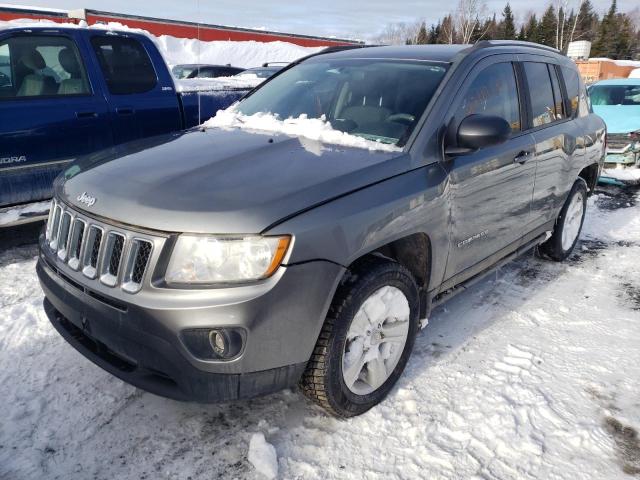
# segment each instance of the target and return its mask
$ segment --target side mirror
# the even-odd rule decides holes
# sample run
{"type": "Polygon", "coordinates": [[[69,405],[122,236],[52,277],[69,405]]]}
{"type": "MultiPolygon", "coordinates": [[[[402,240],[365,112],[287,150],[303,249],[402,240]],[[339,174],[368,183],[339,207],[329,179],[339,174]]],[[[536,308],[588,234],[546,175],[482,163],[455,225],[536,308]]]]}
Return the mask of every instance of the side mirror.
{"type": "Polygon", "coordinates": [[[504,119],[497,116],[477,114],[473,114],[464,118],[458,127],[457,134],[457,146],[448,146],[444,152],[450,155],[462,155],[483,148],[500,144],[508,140],[511,135],[511,125],[504,119]]]}

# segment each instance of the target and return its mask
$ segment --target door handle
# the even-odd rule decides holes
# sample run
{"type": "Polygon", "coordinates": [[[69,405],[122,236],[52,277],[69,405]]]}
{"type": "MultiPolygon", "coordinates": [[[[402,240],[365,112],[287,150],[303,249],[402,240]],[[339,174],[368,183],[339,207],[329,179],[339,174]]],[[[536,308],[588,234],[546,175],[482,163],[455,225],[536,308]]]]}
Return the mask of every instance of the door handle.
{"type": "Polygon", "coordinates": [[[75,114],[77,119],[96,118],[98,117],[98,114],[95,112],[76,112],[75,114]]]}
{"type": "Polygon", "coordinates": [[[133,115],[135,112],[136,111],[132,108],[126,107],[122,108],[116,108],[116,113],[120,115],[133,115]]]}
{"type": "Polygon", "coordinates": [[[514,163],[517,163],[521,165],[528,161],[529,159],[533,157],[533,153],[530,151],[520,151],[514,158],[514,163]]]}

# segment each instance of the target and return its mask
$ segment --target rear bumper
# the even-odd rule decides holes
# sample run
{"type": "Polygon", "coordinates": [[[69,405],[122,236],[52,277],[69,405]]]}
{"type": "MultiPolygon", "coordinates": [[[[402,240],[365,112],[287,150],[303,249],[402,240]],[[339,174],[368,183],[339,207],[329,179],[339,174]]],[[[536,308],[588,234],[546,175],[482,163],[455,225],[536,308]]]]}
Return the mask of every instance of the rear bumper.
{"type": "Polygon", "coordinates": [[[108,299],[86,289],[56,272],[42,254],[36,269],[45,295],[44,308],[53,326],[75,349],[103,369],[133,385],[155,394],[175,399],[202,402],[220,402],[252,397],[270,393],[295,385],[299,379],[311,354],[327,308],[341,272],[340,268],[326,262],[290,267],[289,280],[286,273],[269,293],[238,305],[221,305],[200,310],[152,310],[129,303],[124,311],[121,305],[109,305],[108,299]],[[180,330],[202,325],[202,318],[205,314],[211,326],[228,325],[232,316],[247,331],[246,346],[239,357],[230,361],[203,361],[192,356],[180,340],[180,330]],[[299,318],[306,307],[308,318],[299,318]],[[253,317],[258,310],[261,318],[253,317]]]}

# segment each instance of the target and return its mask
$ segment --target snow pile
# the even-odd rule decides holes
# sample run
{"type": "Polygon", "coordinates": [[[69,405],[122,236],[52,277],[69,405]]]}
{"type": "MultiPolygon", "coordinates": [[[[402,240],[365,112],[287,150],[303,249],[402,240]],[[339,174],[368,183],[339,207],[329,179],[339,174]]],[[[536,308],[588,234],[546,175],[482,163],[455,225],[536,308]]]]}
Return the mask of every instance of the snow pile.
{"type": "Polygon", "coordinates": [[[305,114],[298,117],[282,120],[276,115],[260,112],[249,116],[239,113],[233,105],[225,110],[218,111],[217,115],[202,125],[207,128],[239,128],[249,130],[283,134],[305,138],[323,143],[372,150],[395,152],[403,151],[400,147],[370,140],[334,129],[324,116],[320,118],[310,118],[305,114]]]}
{"type": "MultiPolygon", "coordinates": [[[[207,42],[194,39],[184,39],[164,35],[157,37],[145,30],[132,28],[117,22],[110,22],[106,24],[95,24],[88,28],[111,31],[129,31],[147,35],[155,42],[166,61],[170,65],[197,63],[216,64],[223,65],[230,64],[237,67],[246,68],[258,67],[267,62],[290,62],[307,55],[321,51],[325,47],[304,47],[283,41],[267,42],[245,41],[215,41],[207,42]]],[[[80,28],[77,24],[69,23],[57,23],[50,20],[17,19],[0,23],[0,30],[13,27],[51,27],[80,28]]]]}
{"type": "Polygon", "coordinates": [[[273,445],[267,442],[263,433],[256,433],[251,436],[249,447],[248,459],[255,469],[269,479],[274,479],[278,473],[278,464],[276,451],[273,445]]]}
{"type": "Polygon", "coordinates": [[[266,62],[291,62],[307,55],[321,51],[324,47],[303,47],[291,43],[279,41],[271,42],[241,41],[217,41],[207,42],[190,39],[177,38],[165,35],[156,38],[156,42],[168,63],[172,65],[194,63],[200,63],[224,65],[229,64],[243,68],[259,67],[266,62]]]}
{"type": "Polygon", "coordinates": [[[635,78],[640,79],[640,68],[635,68],[637,69],[632,70],[628,78],[635,78]]]}
{"type": "Polygon", "coordinates": [[[611,178],[627,184],[640,184],[640,168],[636,167],[628,167],[626,168],[608,168],[603,169],[601,176],[611,178]]]}

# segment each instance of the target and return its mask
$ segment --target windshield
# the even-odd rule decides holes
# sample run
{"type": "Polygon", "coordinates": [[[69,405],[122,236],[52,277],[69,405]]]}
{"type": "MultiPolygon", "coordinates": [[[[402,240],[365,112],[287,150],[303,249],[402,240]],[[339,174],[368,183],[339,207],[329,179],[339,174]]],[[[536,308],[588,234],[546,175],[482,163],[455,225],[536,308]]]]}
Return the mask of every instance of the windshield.
{"type": "Polygon", "coordinates": [[[281,119],[297,118],[304,114],[309,118],[325,118],[335,129],[371,140],[393,144],[404,144],[436,90],[446,71],[446,65],[419,61],[374,59],[324,60],[316,59],[293,67],[270,81],[240,103],[237,108],[238,112],[245,115],[252,115],[260,112],[271,113],[281,119]]]}
{"type": "Polygon", "coordinates": [[[177,66],[173,67],[172,72],[173,73],[175,78],[179,79],[183,79],[187,78],[190,74],[196,71],[197,67],[196,67],[177,66]]]}
{"type": "Polygon", "coordinates": [[[640,106],[640,84],[636,85],[598,85],[592,86],[589,92],[592,105],[625,105],[640,106]]]}

